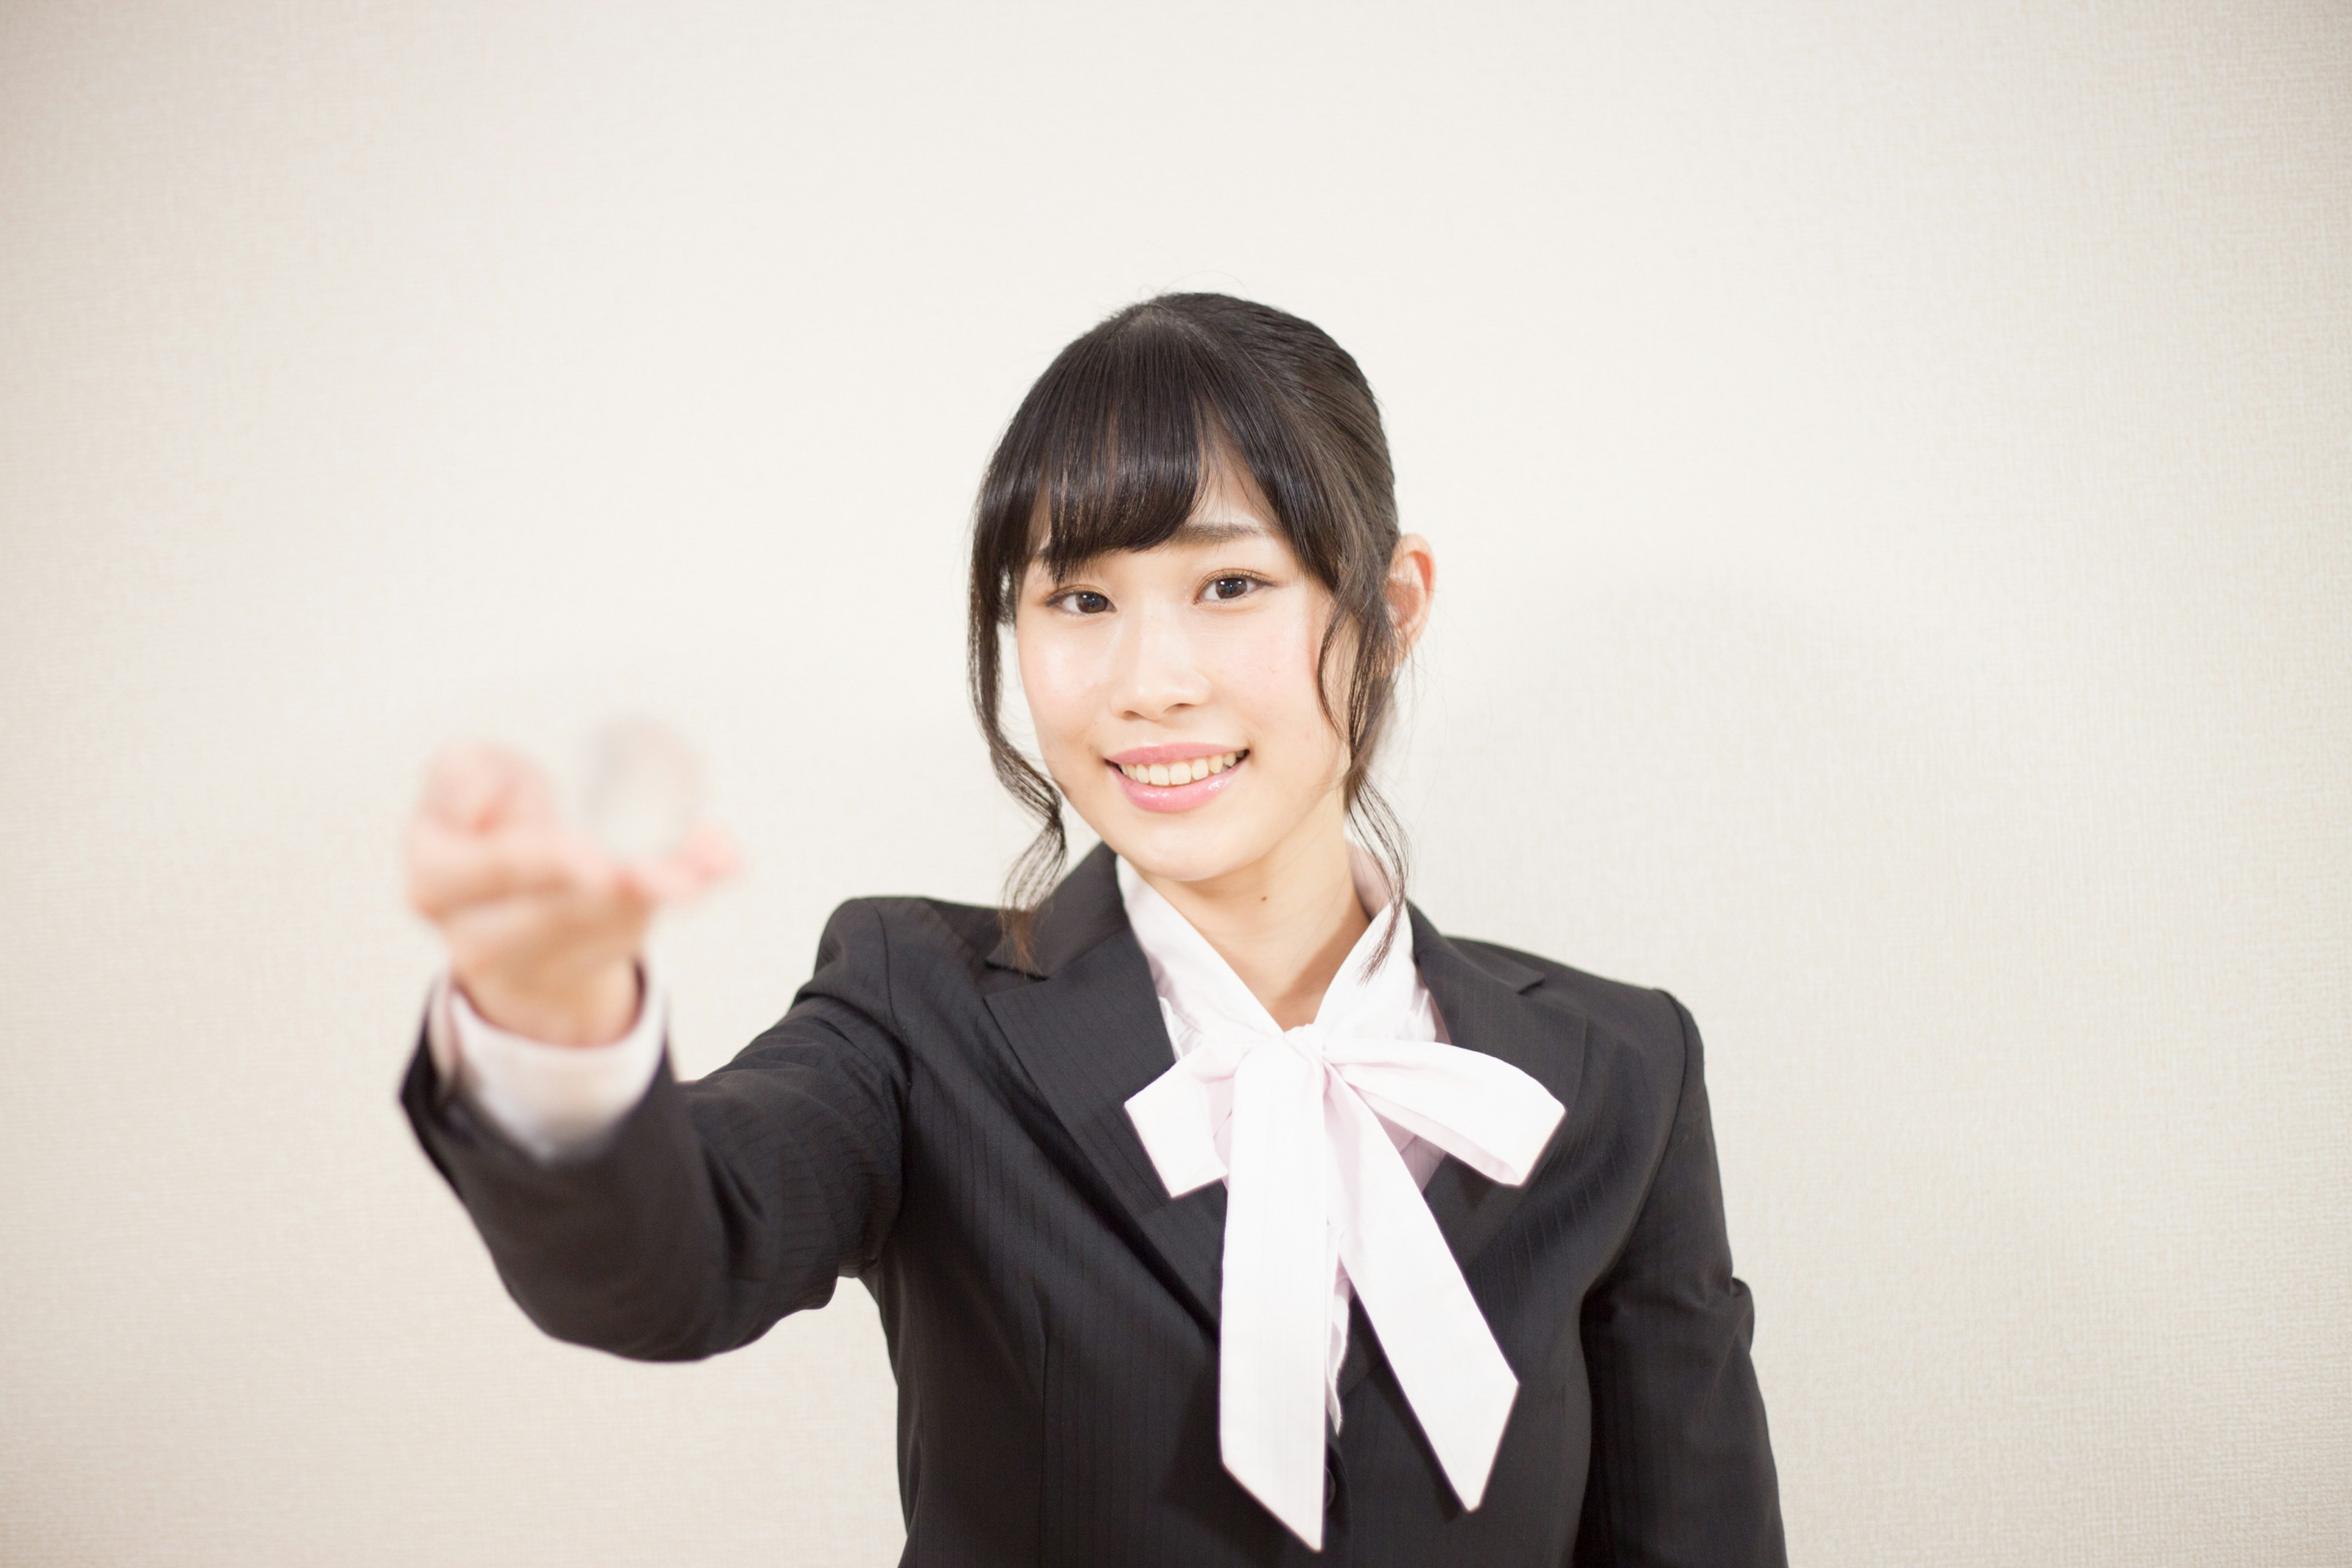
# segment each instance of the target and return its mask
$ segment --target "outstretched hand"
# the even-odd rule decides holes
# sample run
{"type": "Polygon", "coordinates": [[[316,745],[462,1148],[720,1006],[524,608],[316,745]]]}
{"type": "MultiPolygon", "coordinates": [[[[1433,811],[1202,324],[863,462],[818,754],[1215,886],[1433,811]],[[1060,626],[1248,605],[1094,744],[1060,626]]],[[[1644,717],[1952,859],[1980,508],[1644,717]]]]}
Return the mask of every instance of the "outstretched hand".
{"type": "Polygon", "coordinates": [[[546,775],[527,759],[491,746],[451,747],[434,757],[405,839],[409,902],[438,929],[448,946],[454,976],[477,1011],[496,1026],[554,1044],[595,1045],[619,1039],[634,1023],[639,1004],[636,962],[656,910],[690,900],[735,869],[738,857],[725,833],[706,823],[672,850],[642,859],[620,861],[562,821],[546,775]]]}

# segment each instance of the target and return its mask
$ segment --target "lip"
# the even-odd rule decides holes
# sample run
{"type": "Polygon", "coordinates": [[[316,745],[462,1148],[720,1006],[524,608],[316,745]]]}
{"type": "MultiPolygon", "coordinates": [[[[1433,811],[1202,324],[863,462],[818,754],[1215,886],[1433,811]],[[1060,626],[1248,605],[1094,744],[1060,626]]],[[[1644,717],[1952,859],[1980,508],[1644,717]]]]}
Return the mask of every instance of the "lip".
{"type": "Polygon", "coordinates": [[[1174,742],[1139,747],[1107,756],[1106,761],[1119,766],[1148,765],[1192,760],[1248,750],[1244,746],[1234,744],[1217,745],[1196,742],[1174,742]]]}
{"type": "Polygon", "coordinates": [[[1178,746],[1142,748],[1116,759],[1106,759],[1106,765],[1129,802],[1143,810],[1160,813],[1179,813],[1199,807],[1217,796],[1246,767],[1251,758],[1245,752],[1236,763],[1224,771],[1180,785],[1153,785],[1136,782],[1118,770],[1120,762],[1134,766],[1154,762],[1181,761],[1221,752],[1178,746]]]}

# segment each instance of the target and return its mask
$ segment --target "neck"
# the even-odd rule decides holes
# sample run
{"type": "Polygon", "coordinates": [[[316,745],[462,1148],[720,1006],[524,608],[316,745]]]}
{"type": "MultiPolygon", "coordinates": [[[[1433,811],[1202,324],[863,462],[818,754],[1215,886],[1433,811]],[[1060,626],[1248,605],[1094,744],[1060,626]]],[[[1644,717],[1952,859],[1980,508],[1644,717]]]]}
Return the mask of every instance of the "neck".
{"type": "Polygon", "coordinates": [[[1283,1029],[1313,1022],[1325,994],[1370,920],[1357,898],[1343,830],[1344,810],[1336,793],[1259,861],[1209,879],[1189,882],[1171,880],[1147,871],[1140,874],[1207,940],[1283,1029]]]}

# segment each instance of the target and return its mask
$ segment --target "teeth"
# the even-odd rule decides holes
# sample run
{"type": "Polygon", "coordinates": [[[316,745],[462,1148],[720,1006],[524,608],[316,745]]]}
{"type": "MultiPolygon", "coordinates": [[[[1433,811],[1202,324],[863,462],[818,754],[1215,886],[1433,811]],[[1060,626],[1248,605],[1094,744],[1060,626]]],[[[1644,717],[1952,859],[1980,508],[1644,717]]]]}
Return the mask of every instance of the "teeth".
{"type": "Polygon", "coordinates": [[[1245,752],[1237,751],[1211,757],[1196,758],[1176,763],[1142,765],[1120,765],[1120,771],[1134,782],[1163,787],[1188,784],[1232,768],[1245,752]]]}

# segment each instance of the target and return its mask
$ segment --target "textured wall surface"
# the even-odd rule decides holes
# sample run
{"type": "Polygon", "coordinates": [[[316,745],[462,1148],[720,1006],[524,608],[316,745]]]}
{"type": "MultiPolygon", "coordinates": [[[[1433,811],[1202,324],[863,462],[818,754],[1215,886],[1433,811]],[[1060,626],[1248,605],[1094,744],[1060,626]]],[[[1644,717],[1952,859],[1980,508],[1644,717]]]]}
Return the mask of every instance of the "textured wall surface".
{"type": "Polygon", "coordinates": [[[643,1368],[543,1341],[512,1308],[391,1100],[435,951],[397,900],[395,834],[425,756],[452,735],[495,734],[562,760],[600,717],[650,709],[698,739],[750,872],[663,931],[684,1070],[706,1071],[783,1008],[837,900],[887,890],[986,899],[1021,835],[960,704],[960,552],[969,495],[998,426],[1056,347],[1111,307],[1171,285],[1244,291],[1317,319],[1360,356],[1389,409],[1407,520],[1436,542],[1442,600],[1393,774],[1419,852],[1415,893],[1441,924],[1678,992],[1704,1026],[1736,1255],[1752,1285],[1794,1557],[1815,1567],[2352,1562],[2352,23],[2329,5],[1152,7],[12,5],[0,20],[0,1561],[53,1564],[888,1563],[898,1551],[890,1379],[862,1290],[713,1364],[643,1368]]]}

